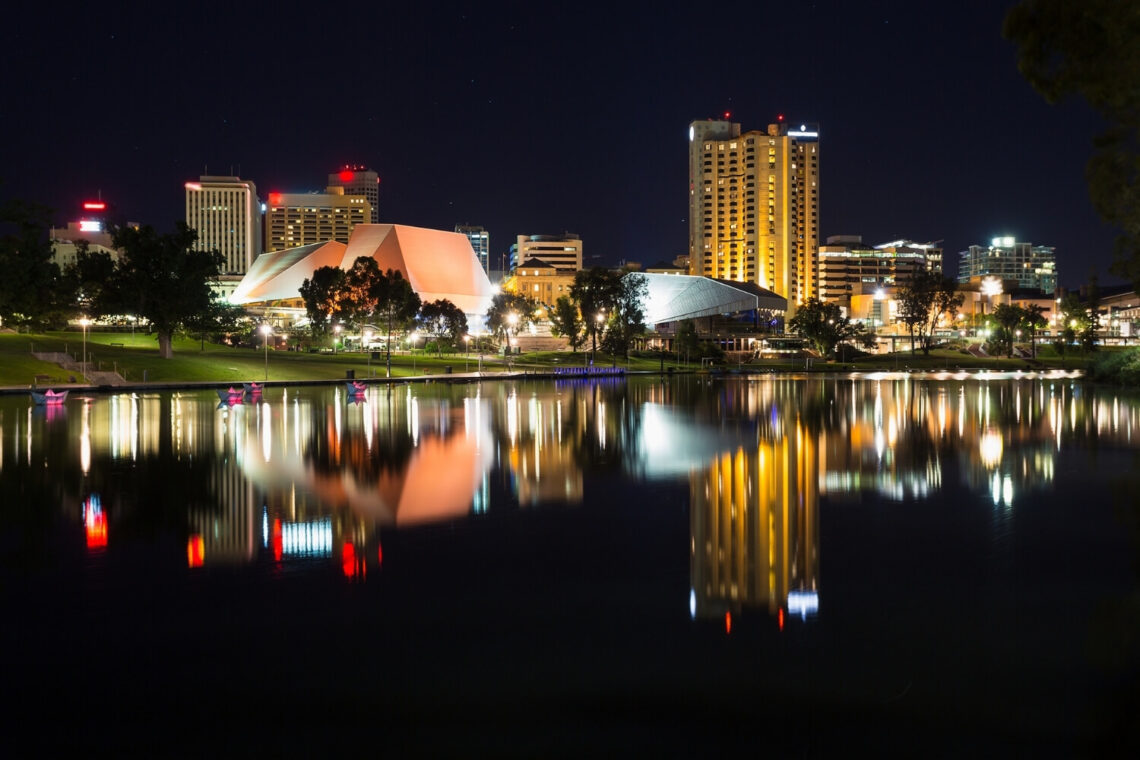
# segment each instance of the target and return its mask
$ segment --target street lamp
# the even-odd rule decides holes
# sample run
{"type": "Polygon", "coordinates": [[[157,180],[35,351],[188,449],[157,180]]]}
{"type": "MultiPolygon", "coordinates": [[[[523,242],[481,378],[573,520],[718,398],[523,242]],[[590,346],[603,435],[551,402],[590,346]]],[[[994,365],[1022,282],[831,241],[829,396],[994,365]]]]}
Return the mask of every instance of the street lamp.
{"type": "Polygon", "coordinates": [[[472,335],[466,334],[462,337],[465,343],[465,373],[469,372],[469,346],[472,335]]]}
{"type": "Polygon", "coordinates": [[[344,327],[338,323],[333,326],[334,336],[334,357],[337,352],[337,343],[339,339],[339,335],[344,327]]]}
{"type": "Polygon", "coordinates": [[[414,332],[409,335],[409,339],[411,346],[410,352],[412,356],[413,362],[413,375],[415,372],[415,344],[419,337],[417,333],[414,332]]]}
{"type": "Polygon", "coordinates": [[[81,372],[84,376],[85,382],[87,370],[86,366],[87,362],[86,349],[86,345],[87,327],[91,324],[91,320],[83,316],[79,321],[82,327],[83,335],[82,346],[83,344],[82,355],[83,359],[81,372]]]}
{"type": "Polygon", "coordinates": [[[267,383],[268,377],[268,338],[272,331],[272,327],[268,324],[262,324],[259,328],[264,337],[265,365],[265,374],[264,379],[267,383]]]}
{"type": "Polygon", "coordinates": [[[596,362],[597,344],[597,337],[602,328],[605,316],[602,312],[598,312],[595,316],[595,321],[597,326],[594,333],[593,344],[593,356],[591,363],[596,362]]]}
{"type": "Polygon", "coordinates": [[[513,352],[513,347],[512,330],[516,330],[518,321],[518,314],[514,312],[510,312],[507,316],[508,325],[507,338],[508,369],[511,365],[511,355],[513,352]]]}

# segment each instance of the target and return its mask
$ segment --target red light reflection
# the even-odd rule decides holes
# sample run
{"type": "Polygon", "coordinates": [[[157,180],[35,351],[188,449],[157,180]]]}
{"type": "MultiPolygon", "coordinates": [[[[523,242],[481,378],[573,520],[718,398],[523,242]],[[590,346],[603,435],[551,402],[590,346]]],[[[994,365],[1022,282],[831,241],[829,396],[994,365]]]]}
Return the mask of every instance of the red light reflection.
{"type": "Polygon", "coordinates": [[[781,631],[784,629],[784,624],[785,620],[783,607],[778,610],[778,626],[781,631]]]}
{"type": "Polygon", "coordinates": [[[195,534],[190,536],[187,546],[188,562],[188,567],[193,568],[202,567],[204,563],[204,541],[201,535],[195,534]]]}
{"type": "Polygon", "coordinates": [[[275,561],[281,561],[283,554],[283,541],[282,524],[280,519],[275,519],[273,527],[272,542],[274,557],[275,561]]]}
{"type": "Polygon", "coordinates": [[[105,514],[101,508],[101,504],[98,496],[93,495],[84,501],[84,516],[86,544],[89,549],[106,547],[108,539],[108,529],[105,514]]]}
{"type": "Polygon", "coordinates": [[[355,548],[352,543],[347,542],[343,545],[342,556],[342,567],[345,576],[350,578],[355,576],[356,572],[356,563],[355,548]]]}
{"type": "Polygon", "coordinates": [[[731,613],[726,611],[725,616],[725,626],[726,634],[731,634],[732,622],[731,613]]]}

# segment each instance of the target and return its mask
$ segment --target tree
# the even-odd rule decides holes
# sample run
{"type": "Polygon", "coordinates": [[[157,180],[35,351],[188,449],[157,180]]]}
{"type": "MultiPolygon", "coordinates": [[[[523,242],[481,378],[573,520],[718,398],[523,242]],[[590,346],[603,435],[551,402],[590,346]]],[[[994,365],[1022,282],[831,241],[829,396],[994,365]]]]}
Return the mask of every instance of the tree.
{"type": "Polygon", "coordinates": [[[829,358],[835,354],[836,347],[843,341],[854,340],[864,346],[874,346],[874,338],[862,324],[849,321],[843,314],[839,305],[831,302],[824,302],[811,298],[798,307],[795,314],[788,322],[789,328],[809,341],[821,356],[829,358]]]}
{"type": "Polygon", "coordinates": [[[467,331],[468,326],[466,316],[461,309],[447,299],[440,299],[435,301],[423,304],[419,309],[418,320],[421,327],[425,333],[434,337],[439,341],[445,339],[452,347],[457,346],[467,331]]]}
{"type": "Polygon", "coordinates": [[[620,273],[600,267],[595,267],[588,270],[579,270],[575,275],[574,281],[570,288],[570,297],[578,307],[588,334],[593,344],[593,352],[597,351],[598,334],[601,332],[606,321],[606,313],[615,308],[621,296],[622,289],[620,273]]]}
{"type": "Polygon", "coordinates": [[[304,280],[299,290],[312,328],[322,333],[327,333],[332,315],[339,311],[339,299],[343,296],[345,273],[340,267],[324,266],[315,270],[312,277],[304,280]]]}
{"type": "Polygon", "coordinates": [[[641,334],[645,329],[644,314],[644,303],[647,296],[648,286],[646,276],[635,272],[629,272],[620,278],[614,301],[609,311],[603,349],[613,356],[621,355],[628,356],[629,347],[636,336],[641,334]]]}
{"type": "Polygon", "coordinates": [[[584,322],[577,307],[569,296],[563,296],[558,298],[553,308],[548,311],[552,335],[566,337],[573,353],[586,342],[587,336],[584,322]]]}
{"type": "Polygon", "coordinates": [[[377,288],[374,294],[376,305],[376,316],[386,325],[386,375],[391,376],[391,349],[393,328],[402,329],[414,319],[421,307],[421,299],[399,270],[388,269],[377,282],[377,288]]]}
{"type": "Polygon", "coordinates": [[[1058,309],[1061,328],[1058,342],[1055,344],[1059,353],[1063,356],[1068,346],[1077,342],[1077,337],[1089,329],[1091,324],[1087,307],[1081,302],[1076,294],[1069,293],[1062,299],[1058,309]]]}
{"type": "MultiPolygon", "coordinates": [[[[211,285],[217,278],[224,259],[218,251],[203,251],[194,249],[197,233],[183,222],[177,222],[173,233],[159,234],[149,225],[138,228],[122,227],[112,229],[112,242],[121,254],[103,288],[91,298],[90,306],[94,315],[131,314],[147,321],[152,332],[156,333],[161,358],[172,358],[172,335],[186,323],[210,311],[214,296],[211,285]]],[[[98,257],[87,257],[86,264],[80,262],[80,281],[91,281],[106,263],[98,257]]]]}
{"type": "Polygon", "coordinates": [[[678,322],[674,336],[674,345],[679,357],[683,353],[686,358],[686,363],[688,363],[688,357],[692,354],[696,354],[699,346],[699,340],[696,328],[692,319],[686,319],[678,322]]]}
{"type": "Polygon", "coordinates": [[[360,326],[363,337],[363,326],[377,311],[379,292],[382,288],[383,275],[376,260],[371,257],[360,257],[355,260],[351,268],[346,271],[344,278],[338,289],[337,308],[334,315],[353,326],[360,326]]]}
{"type": "Polygon", "coordinates": [[[492,333],[500,338],[501,343],[509,345],[510,333],[515,333],[532,322],[537,305],[534,300],[520,294],[502,292],[494,295],[491,305],[485,315],[487,327],[492,333]]]}
{"type": "Polygon", "coordinates": [[[986,349],[992,353],[1005,353],[1007,358],[1011,358],[1014,344],[1015,330],[1024,322],[1025,316],[1024,310],[1019,306],[1008,304],[998,304],[993,311],[994,319],[998,326],[994,331],[987,343],[990,348],[986,349]]]}
{"type": "Polygon", "coordinates": [[[0,305],[0,321],[20,325],[49,325],[62,324],[75,307],[75,291],[74,278],[65,277],[53,260],[53,247],[49,239],[50,211],[43,206],[11,200],[0,207],[0,223],[5,233],[0,239],[0,305]]]}
{"type": "Polygon", "coordinates": [[[1103,119],[1108,128],[1095,138],[1085,173],[1093,205],[1102,218],[1119,229],[1112,272],[1140,286],[1140,193],[1137,186],[1140,175],[1140,44],[1140,4],[1121,0],[1023,0],[1006,15],[1002,34],[1018,46],[1018,70],[1049,103],[1058,103],[1073,95],[1083,98],[1103,119]]]}
{"type": "Polygon", "coordinates": [[[183,321],[182,328],[187,334],[196,337],[200,340],[200,348],[204,351],[204,343],[208,337],[217,337],[236,332],[243,321],[248,320],[244,308],[219,299],[214,299],[206,310],[198,314],[193,315],[183,321]]]}
{"type": "Polygon", "coordinates": [[[1035,359],[1037,355],[1035,338],[1037,333],[1049,324],[1044,315],[1047,311],[1046,307],[1036,304],[1029,304],[1023,308],[1023,319],[1022,326],[1026,331],[1030,338],[1031,350],[1032,357],[1035,359]]]}
{"type": "Polygon", "coordinates": [[[956,282],[934,271],[923,271],[916,274],[909,284],[899,290],[899,318],[907,325],[911,340],[911,353],[915,353],[915,341],[916,333],[924,355],[928,355],[933,343],[934,330],[943,315],[952,314],[959,309],[964,301],[964,294],[958,293],[956,282]]]}

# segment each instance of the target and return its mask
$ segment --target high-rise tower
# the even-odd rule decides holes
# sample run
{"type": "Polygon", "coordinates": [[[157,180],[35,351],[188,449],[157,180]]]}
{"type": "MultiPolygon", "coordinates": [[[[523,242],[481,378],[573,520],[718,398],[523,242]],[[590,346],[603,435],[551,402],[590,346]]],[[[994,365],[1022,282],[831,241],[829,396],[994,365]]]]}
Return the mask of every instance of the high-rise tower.
{"type": "Polygon", "coordinates": [[[196,248],[200,250],[218,250],[225,258],[222,275],[243,275],[261,253],[261,212],[254,183],[230,176],[202,176],[198,182],[186,182],[186,224],[198,232],[196,248]]]}
{"type": "Polygon", "coordinates": [[[332,187],[343,187],[345,195],[365,196],[371,206],[371,217],[369,221],[374,224],[379,223],[378,205],[379,197],[379,178],[378,173],[363,166],[346,165],[339,171],[328,175],[327,186],[332,187]]]}
{"type": "Polygon", "coordinates": [[[689,130],[689,164],[690,274],[756,284],[788,298],[790,313],[803,300],[818,296],[819,132],[815,124],[792,127],[782,121],[769,125],[766,132],[752,131],[741,134],[740,125],[726,120],[692,121],[689,130]]]}

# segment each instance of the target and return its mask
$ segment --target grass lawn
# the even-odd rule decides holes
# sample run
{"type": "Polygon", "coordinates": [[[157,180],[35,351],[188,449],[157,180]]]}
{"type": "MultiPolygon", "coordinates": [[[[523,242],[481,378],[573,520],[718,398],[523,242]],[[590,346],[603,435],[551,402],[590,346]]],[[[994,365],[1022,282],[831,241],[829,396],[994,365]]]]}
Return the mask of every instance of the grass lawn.
{"type": "MultiPolygon", "coordinates": [[[[175,339],[173,359],[165,360],[158,357],[156,340],[153,334],[89,331],[86,340],[87,359],[95,370],[117,371],[128,382],[206,382],[283,381],[344,379],[350,370],[359,379],[385,376],[384,354],[375,362],[369,353],[310,353],[229,347],[183,338],[175,339]]],[[[1080,356],[1058,357],[1051,346],[1040,346],[1037,360],[975,357],[957,350],[935,349],[927,356],[909,351],[865,357],[845,364],[813,360],[812,371],[918,369],[993,369],[1086,368],[1087,360],[1080,356]]],[[[32,352],[66,352],[79,361],[83,352],[83,334],[72,330],[39,334],[0,333],[0,386],[31,386],[40,375],[39,385],[61,385],[79,374],[33,358],[32,352]]],[[[392,377],[403,377],[446,374],[448,366],[454,374],[480,370],[479,355],[459,353],[441,355],[403,352],[392,354],[392,377]]],[[[552,351],[527,353],[507,359],[498,354],[484,354],[481,368],[484,374],[509,371],[548,372],[560,367],[587,365],[589,352],[552,351]]],[[[701,370],[699,362],[685,365],[671,356],[652,353],[628,358],[599,354],[594,361],[597,366],[620,366],[630,371],[701,370]]],[[[729,364],[728,369],[760,371],[767,370],[803,371],[807,366],[803,358],[754,360],[741,365],[729,364]]]]}

